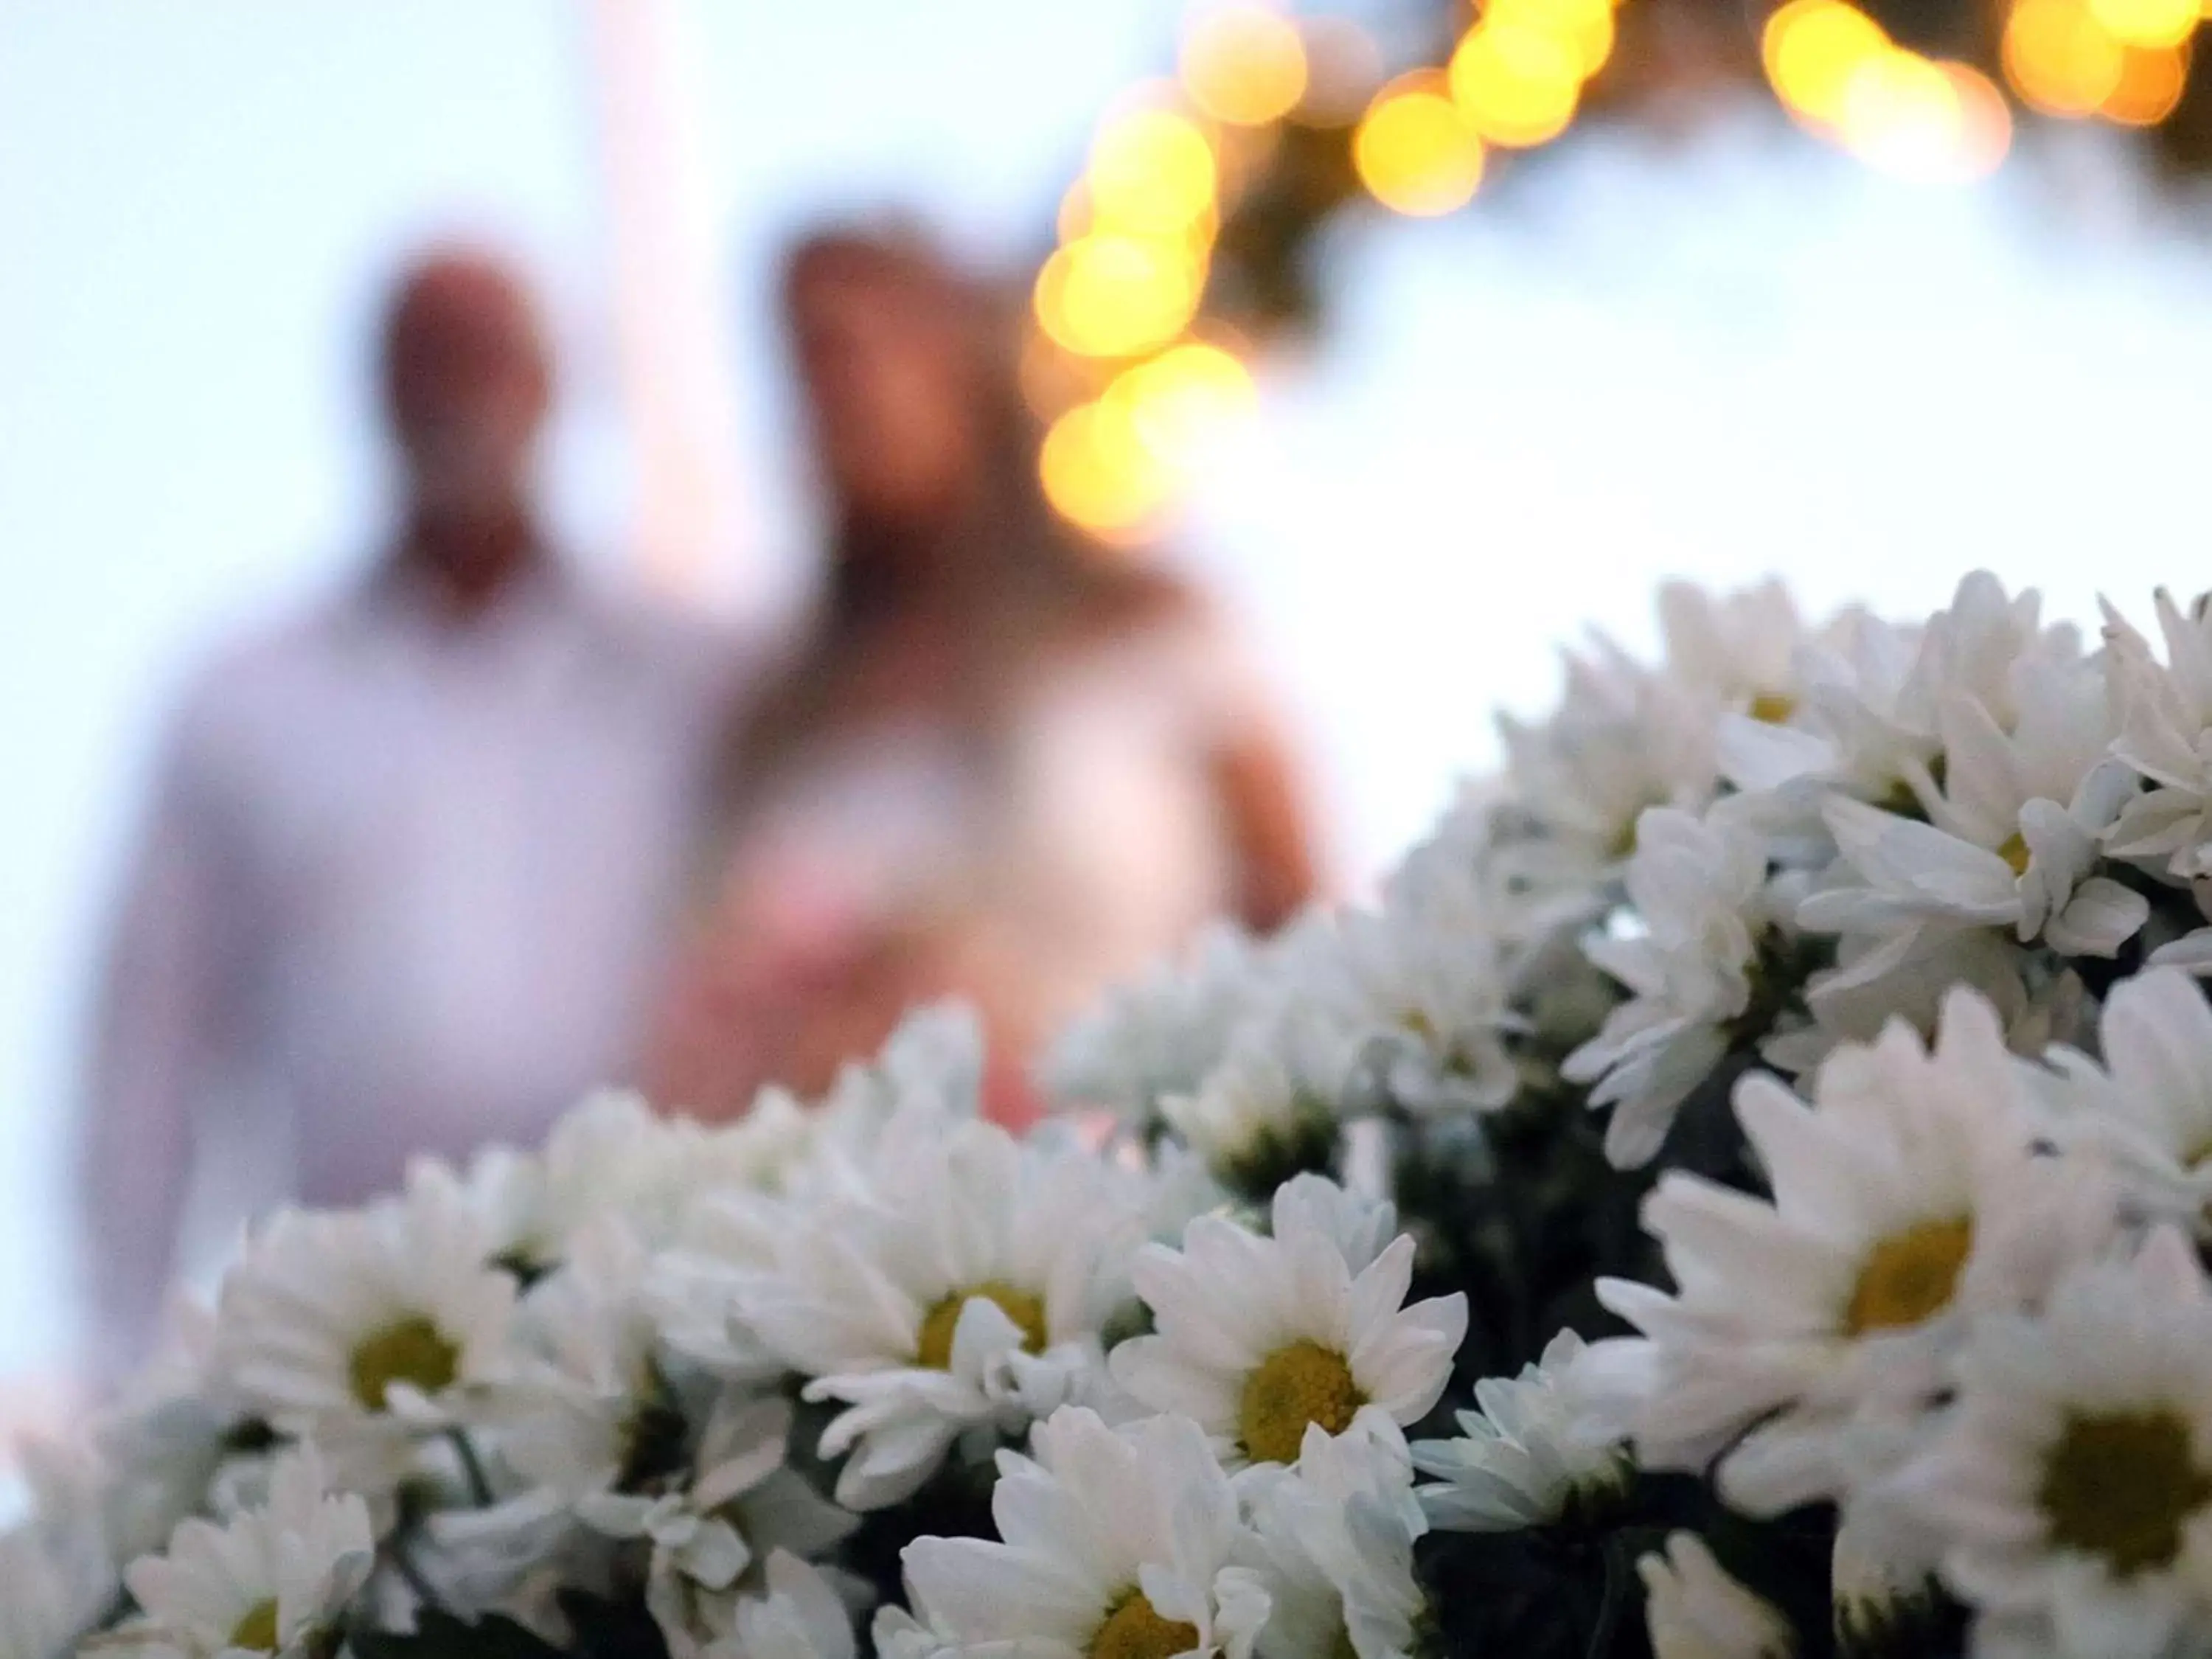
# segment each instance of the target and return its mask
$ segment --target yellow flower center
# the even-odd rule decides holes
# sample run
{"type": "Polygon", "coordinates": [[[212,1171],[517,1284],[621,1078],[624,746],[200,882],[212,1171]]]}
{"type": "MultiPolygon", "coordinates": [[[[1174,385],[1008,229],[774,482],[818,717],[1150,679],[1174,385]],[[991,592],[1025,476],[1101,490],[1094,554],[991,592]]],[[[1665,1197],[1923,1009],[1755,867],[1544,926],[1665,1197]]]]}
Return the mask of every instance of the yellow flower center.
{"type": "Polygon", "coordinates": [[[407,1383],[429,1395],[452,1386],[459,1373],[459,1350],[428,1318],[419,1315],[405,1317],[364,1339],[354,1350],[348,1366],[350,1388],[355,1399],[368,1411],[385,1410],[390,1389],[396,1383],[407,1383]]]}
{"type": "Polygon", "coordinates": [[[2097,1414],[2069,1414],[2060,1435],[2047,1452],[2038,1499],[2051,1547],[2102,1557],[2119,1578],[2171,1565],[2180,1551],[2182,1529],[2212,1498],[2212,1477],[2197,1465],[2190,1425],[2172,1410],[2149,1409],[2097,1414]]]}
{"type": "Polygon", "coordinates": [[[1246,1452],[1255,1462],[1291,1463],[1297,1459],[1307,1425],[1317,1423],[1332,1436],[1345,1431],[1364,1400],[1342,1354],[1303,1338],[1270,1353],[1244,1380],[1239,1410],[1240,1438],[1246,1452]]]}
{"type": "Polygon", "coordinates": [[[1863,1262],[1845,1310],[1843,1328],[1850,1335],[1918,1325],[1949,1305],[1959,1275],[1972,1251],[1974,1225],[1970,1217],[1923,1222],[1875,1243],[1863,1262]]]}
{"type": "Polygon", "coordinates": [[[1996,850],[2016,877],[2024,875],[2031,860],[2032,854],[2021,834],[2014,832],[1996,850]]]}
{"type": "Polygon", "coordinates": [[[1794,714],[1797,705],[1796,699],[1785,694],[1773,693],[1760,693],[1752,697],[1747,711],[1750,719],[1762,722],[1778,725],[1785,723],[1794,714]]]}
{"type": "Polygon", "coordinates": [[[1199,1646],[1197,1627],[1188,1622],[1167,1620],[1158,1613],[1140,1590],[1131,1590],[1112,1607],[1087,1648],[1088,1659],[1168,1659],[1199,1646]]]}
{"type": "Polygon", "coordinates": [[[261,1601],[250,1608],[239,1621],[228,1638],[228,1646],[272,1654],[279,1648],[278,1602],[271,1598],[261,1601]]]}
{"type": "Polygon", "coordinates": [[[1048,1335],[1043,1300],[1039,1295],[1001,1280],[988,1280],[950,1293],[931,1307],[922,1318],[917,1343],[916,1364],[928,1369],[949,1370],[956,1330],[962,1312],[970,1300],[980,1298],[994,1303],[1023,1333],[1023,1351],[1033,1354],[1041,1352],[1047,1345],[1048,1335]]]}

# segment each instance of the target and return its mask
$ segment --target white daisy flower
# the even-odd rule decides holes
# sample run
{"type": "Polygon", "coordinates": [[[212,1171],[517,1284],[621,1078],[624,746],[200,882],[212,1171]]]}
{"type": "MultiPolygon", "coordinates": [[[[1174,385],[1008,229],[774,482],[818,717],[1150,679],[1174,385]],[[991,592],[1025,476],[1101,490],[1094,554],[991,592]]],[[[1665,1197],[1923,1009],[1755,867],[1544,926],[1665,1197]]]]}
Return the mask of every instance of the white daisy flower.
{"type": "Polygon", "coordinates": [[[1696,811],[1711,799],[1717,779],[1713,713],[1708,699],[1684,684],[1640,665],[1601,636],[1588,655],[1565,653],[1567,682],[1559,708],[1547,722],[1531,726],[1502,715],[1498,725],[1518,801],[1543,827],[1544,834],[1586,877],[1600,877],[1632,850],[1636,820],[1646,807],[1667,805],[1696,811]]]}
{"type": "Polygon", "coordinates": [[[2166,663],[2160,665],[2142,635],[2106,606],[2107,633],[2123,721],[2112,751],[2153,786],[2128,803],[2106,833],[2106,848],[2114,857],[2162,862],[2166,873],[2184,882],[2212,876],[2212,632],[2201,599],[2185,617],[2165,588],[2155,592],[2157,617],[2166,649],[2166,663]]]}
{"type": "Polygon", "coordinates": [[[272,1474],[267,1504],[218,1525],[195,1518],[181,1522],[165,1554],[143,1556],[126,1569],[125,1580],[143,1616],[128,1632],[133,1650],[200,1659],[242,1652],[310,1659],[336,1645],[345,1613],[368,1579],[375,1557],[368,1507],[357,1495],[330,1493],[323,1465],[310,1448],[281,1456],[272,1474]]]}
{"type": "Polygon", "coordinates": [[[1169,1659],[1188,1654],[1247,1659],[1270,1611],[1263,1574],[1249,1564],[1255,1545],[1230,1484],[1194,1425],[1176,1417],[1152,1417],[1115,1430],[1086,1408],[1066,1407],[1036,1427],[1030,1456],[1001,1450],[992,1505],[1000,1540],[922,1537],[907,1547],[902,1560],[915,1621],[892,1621],[890,1632],[902,1651],[927,1650],[933,1639],[963,1650],[1006,1647],[1036,1659],[1169,1659]]]}
{"type": "Polygon", "coordinates": [[[409,1186],[452,1188],[479,1218],[490,1255],[526,1279],[559,1265],[571,1236],[604,1217],[617,1216],[649,1245],[659,1246],[678,1235],[699,1197],[726,1190],[775,1190],[811,1149],[816,1127],[797,1102],[781,1091],[767,1090],[744,1117],[714,1127],[659,1114],[635,1092],[608,1091],[589,1097],[556,1123],[541,1153],[495,1146],[477,1155],[463,1176],[435,1159],[419,1159],[408,1170],[409,1186]]]}
{"type": "Polygon", "coordinates": [[[721,1395],[700,1433],[686,1481],[681,1487],[657,1492],[600,1491],[579,1498],[574,1511],[586,1524],[611,1538],[649,1540],[652,1549],[646,1600],[677,1659],[692,1659],[702,1644],[733,1629],[738,1583],[756,1561],[781,1548],[804,1557],[818,1553],[852,1531],[856,1518],[823,1499],[785,1461],[793,1412],[787,1400],[747,1397],[732,1389],[721,1395]]]}
{"type": "Polygon", "coordinates": [[[1832,1615],[1839,1650],[1847,1654],[1876,1654],[1898,1650],[1901,1639],[1937,1612],[1936,1571],[1942,1549],[1941,1535],[1899,1506],[1886,1491],[1879,1502],[1854,1502],[1842,1510],[1831,1556],[1832,1615]]]}
{"type": "Polygon", "coordinates": [[[1516,1379],[1489,1378],[1476,1384],[1478,1411],[1457,1413],[1460,1438],[1413,1442],[1410,1453],[1414,1468],[1438,1480],[1416,1491],[1430,1523],[1441,1530],[1495,1532],[1544,1525],[1559,1519],[1573,1502],[1618,1493],[1626,1486],[1632,1469],[1620,1441],[1585,1421],[1579,1404],[1564,1382],[1585,1349],[1577,1334],[1563,1330],[1547,1344],[1539,1361],[1525,1367],[1516,1379]]]}
{"type": "Polygon", "coordinates": [[[2044,1092],[2061,1115],[2058,1133],[2070,1143],[2087,1143],[2109,1152],[2129,1179],[2132,1194],[2153,1211],[2192,1224],[2204,1220],[2212,1204],[2212,1007],[2193,978],[2178,969],[2154,968],[2116,985],[2106,997],[2100,1024],[2101,1063],[2075,1050],[2060,1047],[2045,1056],[2058,1076],[2044,1092]]]}
{"type": "Polygon", "coordinates": [[[1415,1651],[1428,1620],[1427,1600],[1413,1572],[1413,1545],[1427,1528],[1401,1444],[1360,1436],[1335,1437],[1310,1425],[1296,1467],[1272,1468],[1248,1493],[1273,1608],[1258,1646],[1262,1659],[1340,1659],[1347,1651],[1360,1659],[1406,1659],[1415,1651]]]}
{"type": "Polygon", "coordinates": [[[1609,1014],[1597,1036],[1569,1055],[1560,1069],[1568,1080],[1591,1084],[1590,1105],[1614,1108],[1605,1136],[1607,1158],[1618,1167],[1636,1167],[1655,1158],[1681,1103],[1725,1057],[1730,1045],[1729,1028],[1752,1005],[1760,943],[1774,923],[1767,884],[1768,851],[1764,836],[1724,803],[1701,817],[1668,808],[1648,809],[1638,820],[1637,847],[1626,871],[1627,895],[1642,933],[1629,937],[1593,937],[1583,947],[1589,958],[1633,994],[1609,1014]]]}
{"type": "Polygon", "coordinates": [[[2069,623],[2043,624],[2039,594],[2032,588],[2010,596],[1992,573],[1979,569],[1961,579],[1949,606],[1930,617],[1923,630],[1905,700],[1916,711],[1935,711],[1947,696],[1958,693],[1978,702],[2003,729],[2011,730],[2021,720],[2022,700],[2019,694],[2023,667],[2079,660],[2082,653],[2079,631],[2069,623]]]}
{"type": "Polygon", "coordinates": [[[1799,911],[1800,924],[1814,932],[1888,934],[1938,925],[2011,927],[2023,944],[2041,938],[2063,954],[2111,957],[2144,923],[2148,908],[2142,896],[2095,871],[2102,857],[2100,839],[2136,786],[2127,769],[2106,758],[2112,728],[2106,677],[2100,660],[2034,660],[2016,665],[2012,682],[2017,724],[2003,726],[1983,702],[1954,690],[1937,705],[1946,773],[1940,790],[1924,776],[1914,785],[1926,822],[1904,817],[1840,795],[1826,803],[1824,816],[1846,866],[1864,885],[1834,885],[1808,898],[1799,911]]]}
{"type": "Polygon", "coordinates": [[[1721,716],[1717,740],[1721,771],[1742,792],[1775,795],[1799,805],[1831,789],[1876,802],[1910,791],[1909,780],[1921,775],[1940,749],[1933,710],[1913,678],[1922,644],[1920,629],[1893,625],[1862,611],[1847,611],[1822,629],[1818,636],[1799,641],[1793,658],[1796,694],[1754,714],[1750,708],[1721,716]]]}
{"type": "Polygon", "coordinates": [[[1797,647],[1794,666],[1800,687],[1796,706],[1781,722],[1723,714],[1718,738],[1723,770],[1741,790],[1771,793],[1802,810],[1833,790],[1869,803],[1919,803],[1940,794],[1933,769],[1945,744],[1940,710],[1948,699],[1976,702],[2003,731],[2013,731],[2021,720],[2016,681],[2048,665],[2079,663],[2079,637],[2070,627],[2042,628],[2039,597],[2032,591],[2011,598],[1991,574],[1978,570],[1961,580],[1949,606],[1920,627],[1898,627],[1861,611],[1847,611],[1797,647]]]}
{"type": "Polygon", "coordinates": [[[927,1480],[960,1432],[973,1428],[1012,1433],[1068,1401],[1094,1397],[1104,1375],[1099,1331],[1123,1296],[1128,1255],[1140,1238],[1145,1182],[1075,1147],[1015,1141],[996,1125],[970,1121],[951,1127],[928,1113],[895,1118],[878,1147],[867,1201],[794,1206],[776,1240],[776,1264],[745,1288],[740,1315],[764,1344],[808,1381],[805,1397],[848,1405],[823,1432],[823,1455],[849,1455],[838,1476],[839,1501],[865,1510],[902,1500],[927,1480]]]}
{"type": "Polygon", "coordinates": [[[1638,1559],[1638,1570],[1645,1587],[1647,1629],[1655,1659],[1788,1659],[1796,1650],[1792,1629],[1777,1609],[1728,1575],[1696,1534],[1680,1530],[1668,1536],[1664,1554],[1650,1553],[1638,1559]]]}
{"type": "Polygon", "coordinates": [[[2027,1054],[2075,1035],[2080,1004],[2080,979],[2068,971],[2049,977],[2008,931],[1930,923],[1885,934],[1846,935],[1838,939],[1836,967],[1811,975],[1804,999],[1815,1024],[1771,1035],[1761,1045],[1760,1058],[1781,1070],[1800,1074],[1814,1069],[1840,1042],[1873,1042],[1892,1020],[1902,1019],[1924,1032],[1936,1030],[1944,998],[1956,987],[1971,987],[1996,1009],[2014,1051],[2027,1054]]]}
{"type": "Polygon", "coordinates": [[[212,1312],[198,1302],[180,1297],[171,1307],[162,1342],[153,1360],[94,1425],[93,1437],[106,1472],[102,1505],[116,1554],[124,1560],[161,1549],[179,1521],[208,1507],[211,1491],[245,1474],[239,1465],[265,1456],[266,1425],[256,1425],[224,1387],[215,1368],[215,1324],[212,1312]]]}
{"type": "Polygon", "coordinates": [[[814,1135],[809,1156],[789,1171],[782,1186],[793,1197],[852,1190],[854,1172],[874,1160],[878,1142],[895,1121],[931,1117],[945,1126],[979,1115],[987,1059],[987,1040],[978,1014],[966,1004],[951,1001],[918,1008],[905,1016],[874,1058],[845,1062],[830,1091],[807,1116],[814,1135]]]}
{"type": "Polygon", "coordinates": [[[765,1595],[741,1598],[733,1610],[732,1632],[704,1649],[702,1659],[857,1659],[851,1612],[822,1573],[788,1552],[778,1550],[769,1556],[764,1571],[765,1595]]]}
{"type": "Polygon", "coordinates": [[[118,1610],[122,1588],[112,1541],[103,1521],[103,1471],[93,1460],[28,1441],[17,1448],[22,1477],[29,1489],[30,1518],[0,1534],[0,1659],[59,1659],[76,1651],[79,1639],[118,1610]]]}
{"type": "Polygon", "coordinates": [[[1430,882],[1419,903],[1401,899],[1377,912],[1351,910],[1338,919],[1337,971],[1320,997],[1301,1000],[1295,1018],[1320,1018],[1345,1036],[1340,1062],[1346,1071],[1364,1044],[1377,1044],[1393,1099],[1415,1111],[1489,1110],[1507,1103],[1517,1090],[1520,1077],[1504,1047],[1504,1035],[1515,1023],[1507,1006],[1508,984],[1498,941],[1491,931],[1478,882],[1471,875],[1455,883],[1430,882]]]}
{"type": "Polygon", "coordinates": [[[1198,1423],[1228,1466],[1296,1461],[1310,1424],[1337,1435],[1358,1428],[1397,1438],[1400,1426],[1419,1420],[1440,1397],[1467,1325],[1467,1301],[1462,1293],[1401,1307],[1413,1269],[1414,1242],[1402,1234],[1373,1254],[1372,1246],[1395,1222],[1389,1206],[1355,1206],[1334,1182],[1304,1175],[1284,1185],[1273,1200],[1273,1237],[1260,1237],[1221,1217],[1200,1216],[1188,1224],[1180,1251],[1153,1244],[1140,1251],[1131,1274],[1139,1294],[1154,1312],[1157,1334],[1120,1343],[1109,1359],[1115,1378],[1134,1399],[1156,1410],[1182,1413],[1198,1423]],[[1346,1237],[1355,1212],[1359,1236],[1346,1237]]]}
{"type": "Polygon", "coordinates": [[[352,1483],[386,1489],[404,1474],[416,1439],[464,1424],[509,1370],[507,1334],[515,1285],[509,1274],[488,1266],[479,1218],[447,1194],[425,1188],[400,1202],[363,1212],[281,1212],[264,1229],[224,1282],[217,1310],[215,1366],[222,1385],[246,1407],[289,1433],[315,1439],[352,1483]]]}
{"type": "Polygon", "coordinates": [[[2203,1650],[2212,1641],[2212,1292],[2185,1237],[2161,1229],[2130,1263],[2084,1262],[2057,1285],[2039,1317],[1996,1318],[1978,1328],[1958,1365],[1958,1401],[1940,1442],[1899,1482],[1948,1539],[1944,1577],[1994,1630],[2041,1631],[2043,1650],[2129,1659],[2203,1650]]]}
{"type": "Polygon", "coordinates": [[[1963,990],[1947,1000],[1939,1042],[1930,1052],[1900,1023],[1871,1047],[1841,1048],[1820,1070],[1812,1105],[1769,1077],[1747,1077],[1735,1091],[1735,1114],[1774,1191],[1771,1203],[1679,1171],[1668,1173],[1645,1202],[1644,1224],[1662,1243],[1677,1293],[1618,1280],[1600,1280],[1600,1300],[1646,1334],[1593,1344],[1577,1369],[1582,1386],[1640,1382],[1644,1395],[1630,1423],[1644,1467],[1701,1470],[1720,1457],[1719,1484],[1732,1503],[1762,1514],[1844,1492],[1871,1474],[1869,1436],[1924,1412],[1966,1317],[2029,1305],[2065,1264],[2102,1241],[2112,1222],[2110,1195],[2093,1168],[2033,1153],[2036,1121],[2026,1109],[2019,1069],[1987,1005],[1963,990]]]}
{"type": "Polygon", "coordinates": [[[1705,694],[1717,703],[1743,710],[1759,720],[1778,724],[1794,712],[1799,689],[1796,653],[1805,631],[1785,586],[1771,578],[1757,586],[1717,595],[1686,581],[1666,581],[1658,591],[1657,607],[1668,671],[1677,680],[1705,694]]]}
{"type": "Polygon", "coordinates": [[[1274,941],[1261,941],[1228,924],[1216,924],[1204,932],[1182,958],[1164,963],[1130,983],[1109,990],[1094,1011],[1073,1021],[1054,1042],[1042,1067],[1042,1079],[1049,1095],[1062,1109],[1111,1108],[1127,1120],[1140,1120],[1168,1096],[1188,1096],[1198,1090],[1243,1030],[1276,1006],[1281,994],[1280,960],[1299,933],[1297,926],[1274,941]]]}
{"type": "Polygon", "coordinates": [[[563,1265],[526,1292],[517,1309],[514,1380],[501,1390],[501,1449],[507,1463],[524,1479],[571,1504],[584,1496],[634,1484],[641,1468],[657,1460],[675,1410],[657,1365],[660,1333],[643,1291],[650,1258],[625,1223],[609,1213],[569,1237],[563,1265]]]}
{"type": "Polygon", "coordinates": [[[1891,937],[1963,927],[2009,927],[2024,944],[2039,938],[2063,955],[2112,957],[2141,928],[2148,914],[2147,900],[2106,875],[2091,874],[2101,855],[2097,839],[2133,783],[2117,768],[2100,768],[2085,775],[2068,804],[2040,796],[2019,804],[2013,829],[1969,837],[1839,797],[1826,804],[1825,819],[1851,871],[1865,881],[1863,886],[1833,885],[1814,894],[1800,907],[1798,921],[1807,931],[1891,937]]]}
{"type": "Polygon", "coordinates": [[[959,1643],[951,1634],[922,1623],[908,1609],[891,1603],[878,1608],[871,1630],[871,1644],[877,1659],[948,1659],[959,1651],[959,1643]]]}
{"type": "Polygon", "coordinates": [[[1326,1164],[1334,1152],[1340,1127],[1328,1097],[1295,1076],[1268,1044],[1249,1043],[1237,1047],[1193,1094],[1164,1096],[1158,1104],[1165,1121],[1211,1169],[1248,1187],[1253,1180],[1279,1181],[1286,1170],[1310,1169],[1326,1164]]]}
{"type": "Polygon", "coordinates": [[[932,1142],[977,1116],[984,1058],[982,1029],[970,1009],[948,1003],[908,1014],[872,1061],[847,1063],[820,1106],[809,1112],[781,1090],[767,1090],[757,1109],[793,1114],[806,1127],[805,1153],[786,1161],[775,1183],[722,1184],[694,1195],[650,1270],[647,1294],[669,1346],[729,1382],[760,1382],[783,1373],[785,1361],[744,1316],[748,1297],[759,1284],[773,1278],[793,1217],[841,1205],[875,1206],[881,1171],[900,1167],[908,1145],[932,1142]]]}

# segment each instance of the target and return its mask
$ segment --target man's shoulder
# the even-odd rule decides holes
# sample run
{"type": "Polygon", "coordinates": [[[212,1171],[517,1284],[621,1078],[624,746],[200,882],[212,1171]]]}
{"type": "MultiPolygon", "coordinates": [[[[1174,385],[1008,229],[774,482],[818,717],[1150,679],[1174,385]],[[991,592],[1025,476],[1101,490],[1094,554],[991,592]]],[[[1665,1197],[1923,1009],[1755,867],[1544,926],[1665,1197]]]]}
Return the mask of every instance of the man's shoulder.
{"type": "Polygon", "coordinates": [[[336,653],[346,605],[343,597],[324,593],[234,623],[203,647],[184,672],[172,703],[170,740],[173,746],[190,749],[234,743],[235,733],[264,724],[272,714],[296,708],[336,653]]]}

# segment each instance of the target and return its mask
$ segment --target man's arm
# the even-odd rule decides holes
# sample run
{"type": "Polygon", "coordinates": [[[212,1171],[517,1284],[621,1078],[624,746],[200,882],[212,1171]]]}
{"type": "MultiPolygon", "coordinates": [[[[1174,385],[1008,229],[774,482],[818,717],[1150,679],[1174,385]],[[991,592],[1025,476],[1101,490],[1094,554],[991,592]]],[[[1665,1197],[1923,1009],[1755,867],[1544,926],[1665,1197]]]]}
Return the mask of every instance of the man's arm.
{"type": "Polygon", "coordinates": [[[125,881],[94,1000],[79,1152],[80,1240],[90,1292],[91,1358],[96,1382],[111,1383],[143,1357],[172,1282],[198,1121],[228,1085],[234,1085],[235,992],[250,929],[216,808],[204,724],[188,716],[177,723],[161,759],[143,840],[125,881]]]}

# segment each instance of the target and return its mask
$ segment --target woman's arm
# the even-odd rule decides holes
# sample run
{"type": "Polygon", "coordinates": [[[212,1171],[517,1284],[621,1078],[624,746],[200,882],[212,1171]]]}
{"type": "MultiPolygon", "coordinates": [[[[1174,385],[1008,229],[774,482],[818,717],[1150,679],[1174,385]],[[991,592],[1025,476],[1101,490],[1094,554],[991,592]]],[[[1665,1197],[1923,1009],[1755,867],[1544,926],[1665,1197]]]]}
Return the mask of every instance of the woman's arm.
{"type": "Polygon", "coordinates": [[[1291,919],[1314,896],[1317,884],[1315,839],[1304,795],[1285,745],[1271,732],[1256,728],[1234,736],[1216,751],[1213,761],[1213,784],[1231,842],[1238,918],[1255,931],[1270,931],[1291,919]]]}

